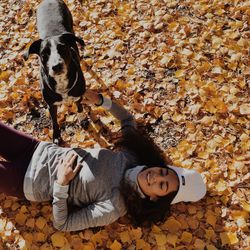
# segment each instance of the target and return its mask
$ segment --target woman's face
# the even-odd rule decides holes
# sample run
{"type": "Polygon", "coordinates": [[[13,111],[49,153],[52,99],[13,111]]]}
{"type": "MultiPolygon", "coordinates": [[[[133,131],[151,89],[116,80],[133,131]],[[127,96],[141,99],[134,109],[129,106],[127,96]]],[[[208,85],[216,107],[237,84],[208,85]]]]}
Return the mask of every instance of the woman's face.
{"type": "Polygon", "coordinates": [[[178,190],[179,182],[179,181],[178,177],[174,171],[168,168],[156,167],[151,167],[153,168],[148,168],[142,171],[138,174],[137,179],[139,185],[142,191],[145,195],[149,196],[151,200],[156,200],[160,196],[164,196],[170,193],[178,190]]]}

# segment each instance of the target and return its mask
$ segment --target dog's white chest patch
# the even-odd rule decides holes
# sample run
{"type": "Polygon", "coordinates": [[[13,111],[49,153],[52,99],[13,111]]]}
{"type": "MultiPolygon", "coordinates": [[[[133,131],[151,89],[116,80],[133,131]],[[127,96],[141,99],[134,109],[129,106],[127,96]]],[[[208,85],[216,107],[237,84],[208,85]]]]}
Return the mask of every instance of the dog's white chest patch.
{"type": "Polygon", "coordinates": [[[55,75],[54,78],[54,79],[56,82],[56,87],[55,89],[56,93],[57,93],[63,96],[63,98],[65,94],[66,96],[68,92],[68,82],[67,73],[65,72],[59,75],[55,75]]]}
{"type": "Polygon", "coordinates": [[[56,82],[56,86],[55,91],[62,96],[63,100],[62,102],[57,102],[54,104],[58,105],[62,103],[70,103],[78,101],[81,98],[79,97],[68,96],[68,92],[74,87],[75,83],[77,80],[77,75],[75,81],[73,85],[69,90],[68,87],[68,81],[67,74],[62,74],[60,75],[54,77],[54,78],[56,82]]]}
{"type": "Polygon", "coordinates": [[[80,98],[81,97],[66,96],[66,98],[63,97],[63,100],[59,102],[55,102],[54,105],[62,105],[60,104],[65,103],[69,105],[73,103],[73,102],[77,102],[80,98]]]}

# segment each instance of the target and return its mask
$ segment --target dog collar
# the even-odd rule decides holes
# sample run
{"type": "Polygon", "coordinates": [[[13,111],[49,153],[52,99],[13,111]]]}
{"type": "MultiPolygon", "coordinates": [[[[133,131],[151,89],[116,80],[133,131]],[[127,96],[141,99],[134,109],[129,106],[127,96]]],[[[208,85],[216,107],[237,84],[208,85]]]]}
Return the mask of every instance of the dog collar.
{"type": "Polygon", "coordinates": [[[76,72],[76,77],[74,82],[72,86],[67,92],[68,94],[70,90],[71,91],[73,89],[77,82],[78,78],[78,72],[76,72]]]}

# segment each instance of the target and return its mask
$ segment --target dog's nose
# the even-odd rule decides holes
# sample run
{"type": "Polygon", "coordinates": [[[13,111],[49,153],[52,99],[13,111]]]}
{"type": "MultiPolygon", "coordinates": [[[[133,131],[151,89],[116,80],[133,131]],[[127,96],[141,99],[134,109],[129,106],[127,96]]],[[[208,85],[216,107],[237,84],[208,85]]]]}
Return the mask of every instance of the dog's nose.
{"type": "Polygon", "coordinates": [[[52,67],[53,71],[57,73],[61,72],[63,68],[63,64],[61,63],[58,64],[53,66],[52,67]]]}

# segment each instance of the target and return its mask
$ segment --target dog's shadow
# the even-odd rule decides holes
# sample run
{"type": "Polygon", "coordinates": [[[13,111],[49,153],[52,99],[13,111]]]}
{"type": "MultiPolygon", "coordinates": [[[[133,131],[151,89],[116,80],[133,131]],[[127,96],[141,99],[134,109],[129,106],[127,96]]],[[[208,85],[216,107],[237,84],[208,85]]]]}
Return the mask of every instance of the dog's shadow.
{"type": "MultiPolygon", "coordinates": [[[[91,109],[87,107],[84,107],[84,112],[80,114],[81,119],[78,119],[78,120],[77,124],[74,124],[65,122],[62,124],[62,128],[64,131],[64,136],[62,137],[69,136],[73,136],[75,132],[85,133],[85,130],[90,136],[90,138],[93,138],[95,142],[99,144],[102,148],[112,148],[114,143],[119,139],[121,135],[120,131],[114,132],[111,127],[112,125],[112,121],[110,124],[111,126],[102,122],[100,117],[96,111],[91,109]],[[72,131],[70,131],[71,129],[72,127],[72,131]]],[[[71,140],[68,141],[63,139],[59,146],[66,147],[70,147],[72,142],[71,140]]],[[[79,141],[76,140],[77,144],[79,141]]]]}

